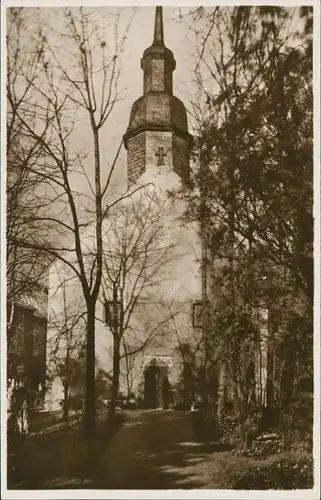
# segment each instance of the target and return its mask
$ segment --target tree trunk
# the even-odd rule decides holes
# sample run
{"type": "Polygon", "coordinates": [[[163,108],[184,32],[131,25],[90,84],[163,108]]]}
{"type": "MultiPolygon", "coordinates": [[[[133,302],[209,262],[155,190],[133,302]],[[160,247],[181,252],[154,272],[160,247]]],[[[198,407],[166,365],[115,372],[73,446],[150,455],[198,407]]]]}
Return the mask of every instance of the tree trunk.
{"type": "Polygon", "coordinates": [[[219,376],[218,399],[217,404],[217,416],[219,425],[222,425],[223,421],[224,413],[226,402],[226,391],[227,377],[226,366],[224,362],[222,362],[220,371],[219,376]]]}
{"type": "Polygon", "coordinates": [[[111,419],[114,416],[115,412],[116,402],[118,395],[119,387],[120,365],[120,344],[118,339],[114,337],[113,354],[113,367],[112,390],[112,394],[110,411],[110,415],[111,419]]]}
{"type": "Polygon", "coordinates": [[[86,385],[85,400],[84,423],[84,428],[85,436],[88,438],[92,437],[95,433],[95,419],[96,415],[95,402],[95,307],[91,304],[87,304],[87,332],[86,355],[86,385]]]}
{"type": "Polygon", "coordinates": [[[267,352],[267,368],[266,391],[266,401],[267,407],[271,407],[274,403],[274,360],[275,356],[274,347],[274,334],[270,326],[269,331],[269,336],[267,352]]]}
{"type": "Polygon", "coordinates": [[[124,344],[125,357],[126,369],[126,375],[127,395],[127,399],[129,400],[131,396],[132,382],[131,372],[131,368],[128,355],[128,351],[127,346],[125,341],[124,344]]]}
{"type": "Polygon", "coordinates": [[[64,386],[64,392],[63,411],[63,420],[68,426],[69,420],[69,385],[67,382],[64,386]]]}

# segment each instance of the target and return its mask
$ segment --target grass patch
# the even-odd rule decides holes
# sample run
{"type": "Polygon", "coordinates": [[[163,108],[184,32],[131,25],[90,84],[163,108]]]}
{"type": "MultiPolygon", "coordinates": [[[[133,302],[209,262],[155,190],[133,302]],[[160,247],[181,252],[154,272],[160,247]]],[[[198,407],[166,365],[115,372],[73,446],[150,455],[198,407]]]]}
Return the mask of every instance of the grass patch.
{"type": "MultiPolygon", "coordinates": [[[[193,473],[199,479],[204,481],[204,485],[206,489],[246,489],[269,489],[262,480],[257,478],[256,487],[252,487],[249,477],[253,478],[252,472],[262,470],[267,471],[273,469],[274,465],[288,456],[287,453],[278,454],[262,459],[251,458],[242,456],[237,456],[228,451],[222,452],[215,451],[204,460],[193,467],[193,473]]],[[[273,489],[281,489],[280,487],[274,486],[273,489]]]]}
{"type": "Polygon", "coordinates": [[[40,432],[19,441],[8,455],[8,489],[31,489],[74,488],[82,486],[91,479],[105,449],[117,431],[124,419],[124,415],[119,415],[113,422],[106,421],[106,416],[98,421],[95,438],[88,440],[84,439],[80,423],[77,419],[68,426],[61,424],[52,427],[44,432],[40,432]]]}

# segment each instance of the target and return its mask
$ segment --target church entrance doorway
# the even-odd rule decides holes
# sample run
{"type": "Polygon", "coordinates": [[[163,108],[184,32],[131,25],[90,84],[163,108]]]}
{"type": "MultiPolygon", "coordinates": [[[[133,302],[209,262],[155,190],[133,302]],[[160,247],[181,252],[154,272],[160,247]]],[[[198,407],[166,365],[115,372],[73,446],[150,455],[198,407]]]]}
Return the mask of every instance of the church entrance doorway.
{"type": "Polygon", "coordinates": [[[168,365],[162,361],[158,361],[156,358],[146,365],[144,372],[144,406],[147,408],[162,408],[167,409],[169,402],[169,392],[168,369],[168,365]]]}

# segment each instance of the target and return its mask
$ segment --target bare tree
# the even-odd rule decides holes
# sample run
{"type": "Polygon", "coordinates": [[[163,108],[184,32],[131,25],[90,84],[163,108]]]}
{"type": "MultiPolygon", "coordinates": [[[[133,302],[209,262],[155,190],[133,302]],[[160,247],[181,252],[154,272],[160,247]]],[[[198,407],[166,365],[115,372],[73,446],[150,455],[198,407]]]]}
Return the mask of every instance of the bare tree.
{"type": "Polygon", "coordinates": [[[26,21],[21,8],[8,9],[8,23],[11,28],[7,31],[6,84],[7,95],[6,146],[7,153],[6,172],[6,268],[7,286],[6,296],[7,304],[7,352],[8,411],[12,411],[11,420],[17,415],[19,406],[26,420],[29,409],[28,400],[32,399],[31,391],[30,368],[26,346],[25,311],[20,309],[31,306],[39,312],[45,309],[47,297],[47,283],[48,269],[54,258],[48,255],[41,249],[24,248],[18,242],[26,239],[35,229],[31,221],[36,209],[37,200],[33,199],[33,194],[43,181],[32,169],[42,155],[42,146],[36,140],[25,133],[19,115],[23,111],[24,103],[34,96],[33,84],[39,75],[38,59],[43,47],[42,41],[31,36],[27,44],[22,34],[26,28],[26,21]],[[26,222],[30,216],[30,223],[26,222]]]}
{"type": "MultiPolygon", "coordinates": [[[[30,172],[40,178],[44,186],[42,190],[33,194],[37,201],[37,210],[24,221],[29,227],[32,222],[33,231],[28,230],[26,239],[19,237],[17,243],[22,248],[42,251],[69,266],[79,281],[86,306],[86,397],[84,419],[85,433],[92,436],[95,428],[95,311],[101,283],[103,264],[103,249],[102,228],[103,220],[110,207],[105,199],[109,188],[121,144],[115,158],[110,161],[107,179],[102,179],[101,134],[120,96],[118,86],[120,71],[120,58],[131,20],[126,24],[123,34],[119,34],[120,9],[113,19],[104,10],[78,9],[30,10],[23,9],[21,16],[31,16],[36,29],[32,28],[41,42],[40,47],[36,45],[35,78],[30,78],[23,59],[21,64],[13,64],[13,70],[17,75],[8,91],[8,99],[11,104],[18,95],[22,102],[17,112],[23,134],[41,149],[38,161],[28,167],[30,172]],[[77,135],[77,125],[81,121],[92,142],[85,152],[77,135]],[[30,86],[33,96],[20,95],[20,81],[30,86]],[[112,21],[113,40],[109,43],[105,40],[104,32],[112,21]],[[85,179],[86,187],[79,192],[75,187],[80,178],[85,179]],[[54,20],[58,20],[62,30],[57,33],[54,20]],[[86,232],[90,226],[92,230],[89,236],[86,232]],[[85,204],[88,210],[80,211],[85,204]]],[[[14,16],[10,21],[9,30],[16,25],[17,20],[14,16]]],[[[20,51],[17,57],[23,57],[25,53],[20,51]]],[[[31,36],[27,29],[23,36],[31,36]]]]}
{"type": "Polygon", "coordinates": [[[127,398],[130,399],[133,393],[134,385],[135,381],[142,375],[144,367],[143,359],[140,356],[143,349],[140,343],[136,345],[131,342],[129,343],[125,337],[123,337],[121,347],[123,354],[121,354],[121,359],[123,358],[125,363],[124,368],[121,368],[120,375],[123,376],[126,382],[126,386],[127,398]]]}
{"type": "Polygon", "coordinates": [[[107,222],[106,235],[104,249],[104,265],[102,295],[105,306],[106,320],[113,338],[113,380],[111,414],[113,414],[119,388],[120,366],[121,359],[125,358],[127,370],[131,371],[131,364],[135,355],[140,352],[158,335],[162,335],[162,330],[171,318],[171,314],[164,310],[164,314],[155,313],[154,308],[161,307],[162,303],[161,286],[165,284],[168,265],[174,258],[173,251],[176,247],[174,238],[170,239],[168,230],[164,225],[164,206],[153,189],[145,188],[124,202],[107,222]]]}
{"type": "Polygon", "coordinates": [[[26,297],[39,298],[39,292],[44,288],[48,268],[53,260],[52,256],[48,256],[40,249],[22,248],[18,243],[34,230],[32,223],[26,224],[27,218],[33,216],[36,209],[35,200],[31,201],[33,193],[42,182],[41,178],[33,171],[33,167],[39,159],[42,153],[42,147],[40,143],[24,132],[19,116],[23,109],[24,103],[33,97],[34,93],[33,85],[39,74],[39,54],[43,49],[43,44],[41,40],[31,38],[27,45],[23,38],[23,33],[26,27],[26,22],[21,8],[13,8],[8,10],[8,23],[10,27],[7,33],[7,57],[6,61],[7,79],[6,83],[7,100],[6,145],[7,154],[6,213],[6,222],[7,302],[8,308],[7,317],[8,341],[13,340],[11,330],[14,320],[16,300],[25,300],[26,297]]]}
{"type": "Polygon", "coordinates": [[[66,280],[66,272],[64,275],[59,277],[59,284],[58,289],[54,291],[56,301],[60,303],[57,311],[53,309],[49,311],[49,336],[47,342],[47,360],[50,366],[50,376],[51,380],[58,377],[61,382],[63,389],[62,407],[63,409],[63,419],[67,424],[69,421],[69,416],[70,402],[72,386],[79,381],[81,374],[81,368],[84,364],[85,356],[86,337],[85,333],[86,329],[85,315],[81,308],[81,303],[75,295],[74,280],[66,280]],[[69,294],[73,294],[73,301],[71,307],[71,301],[67,299],[69,294]]]}

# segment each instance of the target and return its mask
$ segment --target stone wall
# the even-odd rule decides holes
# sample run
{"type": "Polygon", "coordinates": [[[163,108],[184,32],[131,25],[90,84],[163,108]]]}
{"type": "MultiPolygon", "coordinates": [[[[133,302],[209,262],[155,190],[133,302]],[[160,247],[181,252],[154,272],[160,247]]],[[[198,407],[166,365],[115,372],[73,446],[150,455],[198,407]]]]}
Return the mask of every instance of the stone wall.
{"type": "Polygon", "coordinates": [[[165,61],[162,59],[155,59],[151,61],[152,71],[152,77],[151,88],[147,90],[160,91],[164,91],[164,69],[165,61]]]}
{"type": "MultiPolygon", "coordinates": [[[[172,132],[158,131],[145,131],[129,139],[128,144],[128,187],[132,186],[139,178],[149,166],[156,166],[158,161],[156,154],[161,146],[163,148],[164,156],[164,164],[174,170],[184,182],[188,181],[190,173],[189,164],[189,145],[186,139],[172,132]]],[[[162,171],[162,164],[159,167],[160,174],[162,171]]]]}
{"type": "Polygon", "coordinates": [[[168,94],[172,94],[172,80],[173,82],[172,71],[173,71],[171,63],[161,58],[153,56],[156,58],[147,57],[144,61],[144,95],[148,92],[153,91],[167,92],[168,94]]]}
{"type": "Polygon", "coordinates": [[[128,144],[128,185],[129,187],[141,176],[144,171],[145,167],[145,145],[146,141],[145,136],[145,132],[142,133],[129,139],[128,144]]]}

